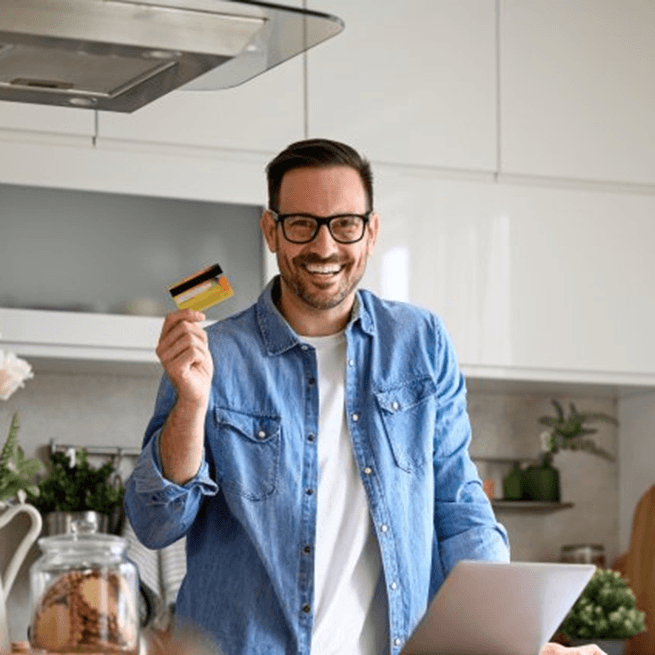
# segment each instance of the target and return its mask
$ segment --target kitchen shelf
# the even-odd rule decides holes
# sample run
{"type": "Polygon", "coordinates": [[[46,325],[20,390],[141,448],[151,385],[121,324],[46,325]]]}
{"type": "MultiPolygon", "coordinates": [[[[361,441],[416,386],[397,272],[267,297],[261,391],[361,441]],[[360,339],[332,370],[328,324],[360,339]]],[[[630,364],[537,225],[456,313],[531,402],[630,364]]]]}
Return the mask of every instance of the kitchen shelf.
{"type": "Polygon", "coordinates": [[[573,503],[569,502],[561,503],[563,502],[534,501],[524,500],[491,500],[492,508],[499,510],[517,511],[538,512],[551,512],[566,509],[573,507],[573,503]]]}

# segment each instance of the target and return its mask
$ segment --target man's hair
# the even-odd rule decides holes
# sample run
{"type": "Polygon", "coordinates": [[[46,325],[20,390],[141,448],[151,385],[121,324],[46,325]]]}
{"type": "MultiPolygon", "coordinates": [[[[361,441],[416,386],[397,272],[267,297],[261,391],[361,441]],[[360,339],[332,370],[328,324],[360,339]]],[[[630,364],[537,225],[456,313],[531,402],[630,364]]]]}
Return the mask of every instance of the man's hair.
{"type": "Polygon", "coordinates": [[[332,140],[316,138],[296,142],[291,144],[271,161],[266,168],[268,184],[269,209],[278,210],[279,195],[283,177],[288,171],[299,168],[316,168],[336,166],[347,166],[357,171],[362,181],[368,202],[368,209],[373,210],[373,181],[370,163],[351,147],[345,144],[332,140]]]}

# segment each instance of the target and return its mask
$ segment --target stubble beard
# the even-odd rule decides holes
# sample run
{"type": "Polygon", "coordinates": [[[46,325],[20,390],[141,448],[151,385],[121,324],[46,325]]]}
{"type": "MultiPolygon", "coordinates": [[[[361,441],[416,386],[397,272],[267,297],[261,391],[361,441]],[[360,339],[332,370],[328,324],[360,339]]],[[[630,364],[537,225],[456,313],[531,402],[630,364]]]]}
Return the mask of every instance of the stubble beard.
{"type": "Polygon", "coordinates": [[[289,289],[308,306],[317,310],[326,310],[335,308],[343,302],[357,287],[365,272],[365,263],[360,272],[355,278],[349,280],[346,276],[349,266],[352,266],[352,261],[340,260],[336,258],[322,259],[311,255],[299,255],[291,260],[283,259],[278,252],[278,266],[282,280],[289,289]],[[344,266],[337,289],[329,295],[325,295],[319,290],[313,290],[310,286],[302,277],[302,273],[294,273],[303,269],[303,264],[310,263],[326,264],[335,263],[344,266]]]}

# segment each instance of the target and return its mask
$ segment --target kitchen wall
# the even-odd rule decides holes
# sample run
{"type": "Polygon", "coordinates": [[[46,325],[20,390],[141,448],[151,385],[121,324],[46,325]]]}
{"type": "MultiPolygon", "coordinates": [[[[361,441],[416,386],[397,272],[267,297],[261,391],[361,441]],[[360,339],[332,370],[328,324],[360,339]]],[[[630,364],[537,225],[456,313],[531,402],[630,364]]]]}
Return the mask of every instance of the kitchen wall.
{"type": "MultiPolygon", "coordinates": [[[[159,381],[159,377],[139,377],[40,373],[37,366],[34,377],[8,401],[0,406],[0,434],[6,433],[12,413],[18,410],[22,424],[20,438],[27,455],[45,457],[51,438],[58,443],[92,446],[139,446],[151,411],[159,381]]],[[[518,560],[557,561],[562,544],[583,543],[599,543],[604,545],[610,562],[618,553],[618,494],[617,465],[580,453],[563,453],[557,456],[556,463],[561,472],[563,501],[575,503],[573,507],[549,513],[498,510],[497,516],[509,531],[513,559],[518,560]]],[[[472,453],[481,456],[511,456],[532,457],[538,453],[540,427],[537,421],[538,416],[552,413],[549,393],[515,390],[504,392],[477,389],[474,383],[468,398],[474,434],[472,453]]],[[[40,552],[34,545],[9,597],[8,610],[12,640],[24,639],[29,621],[29,593],[27,571],[40,552]]],[[[616,413],[616,399],[611,396],[558,396],[562,402],[574,401],[580,410],[616,413]]],[[[0,562],[3,566],[28,524],[20,517],[13,528],[4,531],[0,544],[0,562]]],[[[617,449],[616,430],[603,426],[597,436],[598,444],[614,453],[617,449]]],[[[481,476],[496,478],[497,494],[502,494],[500,482],[504,470],[492,465],[480,463],[481,476]]],[[[121,469],[124,475],[128,474],[132,460],[126,459],[121,469]]]]}

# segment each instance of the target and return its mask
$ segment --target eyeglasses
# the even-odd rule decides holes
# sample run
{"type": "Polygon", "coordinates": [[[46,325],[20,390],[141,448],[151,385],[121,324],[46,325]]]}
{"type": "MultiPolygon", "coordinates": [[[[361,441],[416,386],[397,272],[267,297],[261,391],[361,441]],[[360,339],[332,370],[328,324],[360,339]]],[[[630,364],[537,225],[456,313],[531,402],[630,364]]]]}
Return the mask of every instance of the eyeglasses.
{"type": "Polygon", "coordinates": [[[279,214],[273,210],[269,210],[275,221],[281,225],[284,238],[292,243],[303,244],[311,242],[317,235],[322,225],[326,225],[333,239],[339,243],[346,244],[356,243],[362,239],[372,211],[361,214],[342,214],[325,217],[318,217],[308,214],[279,214]]]}

